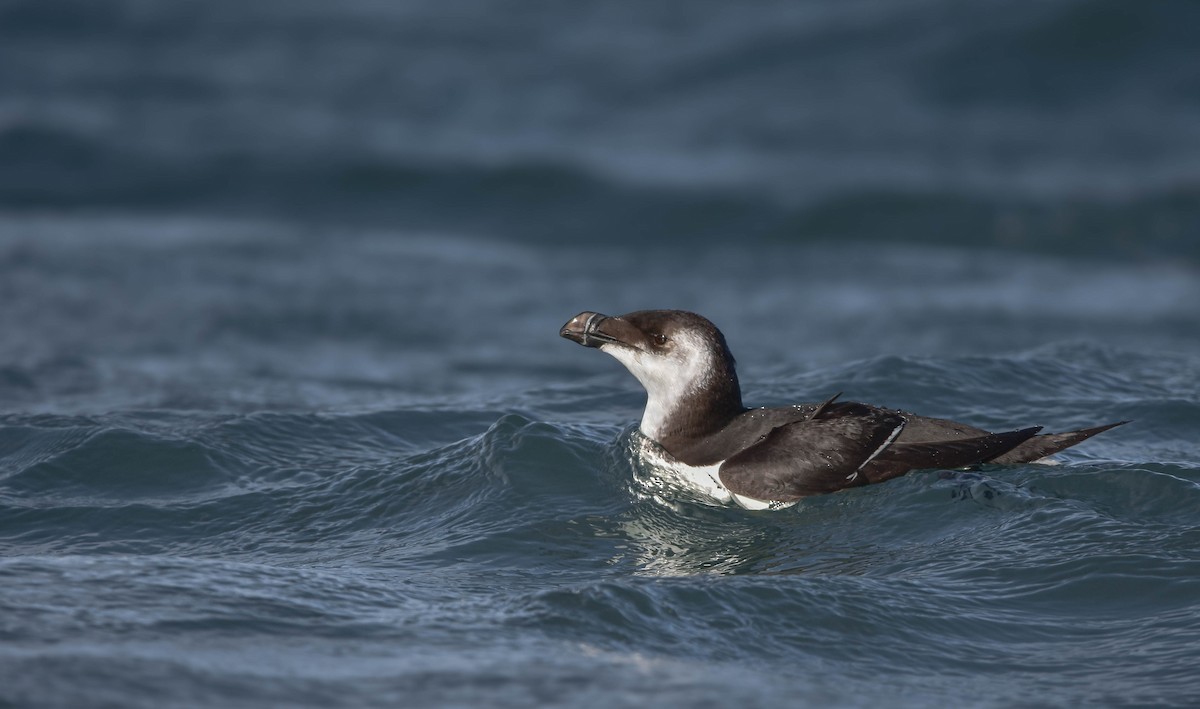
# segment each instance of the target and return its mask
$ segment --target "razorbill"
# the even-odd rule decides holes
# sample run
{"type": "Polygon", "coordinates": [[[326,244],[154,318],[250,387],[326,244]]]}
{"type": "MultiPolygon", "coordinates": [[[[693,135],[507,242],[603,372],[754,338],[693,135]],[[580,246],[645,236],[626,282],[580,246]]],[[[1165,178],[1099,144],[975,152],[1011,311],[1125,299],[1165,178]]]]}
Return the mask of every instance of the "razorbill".
{"type": "Polygon", "coordinates": [[[916,469],[954,469],[981,463],[1014,464],[1040,460],[1123,422],[1063,433],[1037,435],[1041,427],[993,433],[958,422],[841,400],[838,394],[823,402],[771,408],[748,408],[743,405],[734,359],[721,332],[707,319],[691,312],[675,310],[646,310],[615,317],[584,311],[562,326],[560,335],[587,347],[597,348],[619,360],[647,390],[647,400],[639,431],[656,445],[652,461],[684,477],[694,486],[724,502],[731,499],[750,509],[785,507],[805,497],[888,480],[916,469]]]}

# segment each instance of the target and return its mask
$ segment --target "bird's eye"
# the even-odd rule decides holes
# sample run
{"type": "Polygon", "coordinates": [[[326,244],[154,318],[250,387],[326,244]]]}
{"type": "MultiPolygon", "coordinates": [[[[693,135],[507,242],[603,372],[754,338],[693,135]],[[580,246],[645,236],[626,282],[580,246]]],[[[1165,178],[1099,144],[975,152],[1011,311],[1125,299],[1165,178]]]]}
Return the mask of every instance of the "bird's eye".
{"type": "Polygon", "coordinates": [[[664,334],[660,333],[656,333],[653,337],[655,343],[660,346],[665,345],[668,339],[664,334]]]}

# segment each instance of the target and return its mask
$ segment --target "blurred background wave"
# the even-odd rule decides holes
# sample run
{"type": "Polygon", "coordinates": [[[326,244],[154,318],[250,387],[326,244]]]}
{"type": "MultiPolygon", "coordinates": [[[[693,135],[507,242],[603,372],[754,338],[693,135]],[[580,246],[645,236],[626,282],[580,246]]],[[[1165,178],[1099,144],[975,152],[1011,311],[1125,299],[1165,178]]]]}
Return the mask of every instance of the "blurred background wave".
{"type": "Polygon", "coordinates": [[[1185,0],[1060,0],[1020,4],[991,0],[964,5],[953,0],[762,2],[746,8],[718,2],[625,2],[319,1],[7,0],[0,4],[0,206],[7,214],[51,211],[246,215],[314,224],[386,225],[401,229],[447,229],[524,242],[586,241],[603,244],[679,243],[736,239],[897,241],[1189,260],[1200,257],[1200,67],[1191,30],[1200,22],[1200,6],[1185,0]]]}

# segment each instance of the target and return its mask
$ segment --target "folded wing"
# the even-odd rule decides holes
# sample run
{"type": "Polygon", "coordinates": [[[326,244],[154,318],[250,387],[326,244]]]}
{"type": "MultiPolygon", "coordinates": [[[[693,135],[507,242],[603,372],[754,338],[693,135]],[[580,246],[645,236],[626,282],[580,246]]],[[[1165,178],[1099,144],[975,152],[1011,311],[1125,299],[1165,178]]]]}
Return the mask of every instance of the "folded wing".
{"type": "Polygon", "coordinates": [[[756,443],[726,460],[719,469],[720,480],[731,492],[757,500],[789,502],[850,487],[885,481],[915,469],[933,468],[952,469],[995,460],[1034,437],[1041,427],[941,441],[910,443],[895,443],[906,423],[904,414],[855,403],[836,403],[831,399],[820,406],[811,418],[774,428],[756,443]]]}
{"type": "Polygon", "coordinates": [[[869,483],[859,470],[896,438],[906,422],[898,413],[860,405],[837,405],[829,409],[842,414],[796,422],[774,428],[758,442],[726,460],[719,469],[720,481],[733,493],[759,500],[785,502],[869,483]]]}
{"type": "Polygon", "coordinates": [[[944,441],[916,443],[894,443],[862,469],[863,475],[872,483],[878,483],[904,474],[912,470],[933,468],[954,469],[992,461],[1032,438],[1042,429],[1038,426],[1019,430],[944,441]]]}

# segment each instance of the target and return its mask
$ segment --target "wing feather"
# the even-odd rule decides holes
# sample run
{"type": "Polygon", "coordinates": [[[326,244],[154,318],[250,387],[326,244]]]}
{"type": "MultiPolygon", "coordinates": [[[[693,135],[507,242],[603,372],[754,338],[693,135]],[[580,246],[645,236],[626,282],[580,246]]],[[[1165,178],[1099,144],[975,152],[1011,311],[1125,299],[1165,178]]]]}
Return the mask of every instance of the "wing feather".
{"type": "Polygon", "coordinates": [[[915,469],[937,468],[948,469],[960,468],[989,461],[1008,452],[1033,437],[1042,429],[1038,426],[1019,430],[944,441],[916,443],[897,443],[889,447],[863,468],[863,475],[872,483],[881,482],[904,474],[915,469]]]}

